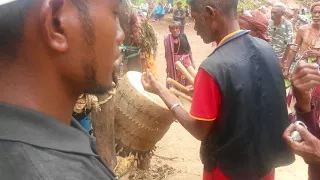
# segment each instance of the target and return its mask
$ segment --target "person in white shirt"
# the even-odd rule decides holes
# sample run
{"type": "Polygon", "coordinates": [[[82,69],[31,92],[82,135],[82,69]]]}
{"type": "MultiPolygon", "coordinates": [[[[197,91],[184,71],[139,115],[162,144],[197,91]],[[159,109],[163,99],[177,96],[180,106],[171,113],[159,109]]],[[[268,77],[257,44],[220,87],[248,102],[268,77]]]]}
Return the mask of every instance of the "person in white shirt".
{"type": "Polygon", "coordinates": [[[145,17],[146,15],[147,17],[149,9],[149,5],[146,0],[144,0],[140,6],[141,7],[139,7],[145,17]]]}

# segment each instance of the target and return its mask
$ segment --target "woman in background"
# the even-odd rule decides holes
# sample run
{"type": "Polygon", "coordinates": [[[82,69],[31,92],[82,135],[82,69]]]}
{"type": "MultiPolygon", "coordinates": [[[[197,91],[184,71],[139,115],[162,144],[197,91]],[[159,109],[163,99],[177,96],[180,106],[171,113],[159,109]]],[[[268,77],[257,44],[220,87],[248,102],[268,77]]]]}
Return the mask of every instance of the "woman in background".
{"type": "Polygon", "coordinates": [[[185,86],[188,85],[186,79],[183,75],[183,74],[179,72],[180,71],[176,69],[175,64],[176,61],[180,61],[186,68],[190,66],[194,66],[192,67],[195,68],[194,61],[193,63],[191,48],[186,35],[182,33],[181,32],[181,26],[180,22],[174,21],[169,25],[170,34],[169,35],[165,37],[164,43],[165,47],[165,56],[167,64],[167,77],[171,78],[177,81],[181,84],[185,86]]]}

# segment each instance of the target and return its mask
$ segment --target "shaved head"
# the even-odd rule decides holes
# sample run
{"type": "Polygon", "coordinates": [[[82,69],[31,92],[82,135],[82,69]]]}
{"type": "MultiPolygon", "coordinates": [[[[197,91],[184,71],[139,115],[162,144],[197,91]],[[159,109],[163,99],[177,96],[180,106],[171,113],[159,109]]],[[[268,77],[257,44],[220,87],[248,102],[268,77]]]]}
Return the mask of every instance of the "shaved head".
{"type": "MultiPolygon", "coordinates": [[[[11,59],[12,58],[16,58],[19,47],[19,44],[23,42],[23,35],[25,23],[27,17],[30,11],[36,2],[40,2],[42,0],[21,0],[13,2],[0,6],[0,56],[11,59]]],[[[90,45],[94,45],[94,36],[92,28],[93,27],[89,12],[88,5],[88,0],[71,0],[72,2],[77,8],[79,12],[79,16],[80,20],[83,24],[83,31],[86,42],[90,45]]]]}
{"type": "Polygon", "coordinates": [[[73,84],[73,88],[77,86],[80,91],[92,94],[102,94],[112,87],[112,80],[116,79],[113,75],[113,61],[120,55],[119,46],[122,41],[123,32],[115,15],[118,11],[120,1],[114,0],[97,0],[93,1],[87,0],[17,0],[0,6],[0,60],[1,66],[0,71],[4,71],[10,67],[17,66],[26,68],[29,65],[35,67],[31,62],[39,66],[46,66],[56,70],[64,81],[70,81],[66,84],[73,84]],[[105,19],[111,22],[101,23],[101,19],[105,19]],[[28,62],[26,66],[23,62],[28,62]]]}
{"type": "Polygon", "coordinates": [[[204,11],[206,6],[208,6],[212,7],[216,9],[223,15],[228,16],[232,15],[232,16],[236,17],[237,12],[238,0],[189,0],[188,4],[190,5],[192,10],[195,11],[200,12],[204,11]]]}

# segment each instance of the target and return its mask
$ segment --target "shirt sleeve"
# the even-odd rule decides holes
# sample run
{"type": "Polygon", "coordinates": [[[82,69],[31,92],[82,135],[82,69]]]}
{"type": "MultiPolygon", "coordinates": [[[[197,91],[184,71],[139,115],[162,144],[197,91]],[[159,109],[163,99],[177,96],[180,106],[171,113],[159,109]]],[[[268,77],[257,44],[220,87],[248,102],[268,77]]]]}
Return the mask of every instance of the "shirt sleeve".
{"type": "Polygon", "coordinates": [[[184,10],[182,10],[182,15],[185,16],[186,15],[186,11],[184,10]]]}
{"type": "Polygon", "coordinates": [[[294,37],[293,31],[293,27],[291,23],[289,21],[288,28],[288,35],[287,33],[288,41],[287,40],[288,44],[292,43],[294,38],[293,35],[294,37]]]}
{"type": "Polygon", "coordinates": [[[206,71],[201,68],[200,67],[197,75],[195,81],[194,91],[192,104],[190,112],[190,116],[195,119],[197,120],[206,121],[214,121],[217,117],[218,119],[220,109],[221,101],[221,95],[220,90],[218,86],[213,77],[210,76],[206,71]]]}
{"type": "Polygon", "coordinates": [[[269,22],[267,34],[270,39],[272,38],[272,23],[270,20],[269,22]]]}
{"type": "Polygon", "coordinates": [[[174,18],[177,14],[177,10],[174,10],[173,14],[174,16],[174,18]]]}

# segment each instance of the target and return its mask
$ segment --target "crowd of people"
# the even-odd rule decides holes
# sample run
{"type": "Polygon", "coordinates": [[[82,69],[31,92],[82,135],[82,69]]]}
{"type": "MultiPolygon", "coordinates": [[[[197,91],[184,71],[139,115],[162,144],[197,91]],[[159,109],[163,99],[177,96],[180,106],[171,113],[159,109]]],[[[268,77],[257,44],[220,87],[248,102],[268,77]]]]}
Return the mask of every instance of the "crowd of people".
{"type": "MultiPolygon", "coordinates": [[[[140,4],[139,9],[140,13],[141,13],[146,17],[153,17],[153,21],[156,22],[162,19],[166,14],[170,14],[173,13],[173,19],[176,21],[180,21],[183,26],[184,26],[184,21],[186,17],[189,17],[189,6],[187,5],[184,7],[182,7],[182,3],[183,2],[179,1],[175,4],[173,4],[170,0],[165,3],[163,0],[159,1],[156,5],[153,0],[149,1],[145,0],[140,4]]],[[[182,31],[183,33],[183,28],[182,31]]]]}
{"type": "MultiPolygon", "coordinates": [[[[320,2],[313,4],[310,8],[312,23],[300,26],[295,33],[292,23],[284,18],[286,9],[284,5],[276,5],[272,8],[270,21],[267,20],[262,8],[255,11],[247,11],[239,17],[237,11],[238,0],[190,0],[191,14],[195,24],[195,30],[207,45],[216,41],[217,47],[201,64],[194,83],[194,87],[189,89],[193,97],[191,109],[188,113],[181,105],[179,100],[150,73],[144,72],[141,81],[145,90],[158,95],[165,103],[173,115],[188,132],[202,142],[200,153],[204,167],[202,180],[275,180],[275,168],[294,163],[294,153],[300,155],[309,166],[309,180],[320,180],[320,143],[319,112],[318,105],[313,99],[319,95],[317,89],[320,85],[320,75],[318,61],[320,54],[320,2]],[[284,75],[291,80],[295,105],[295,118],[290,119],[288,115],[284,75]],[[289,124],[296,120],[304,121],[308,128],[289,124]],[[292,133],[295,129],[301,135],[302,142],[292,138],[292,133]]],[[[97,153],[95,139],[86,132],[76,120],[72,118],[72,112],[79,96],[83,93],[102,95],[113,87],[114,73],[114,62],[120,55],[119,46],[124,42],[124,34],[117,15],[119,11],[120,1],[114,0],[93,1],[83,0],[34,0],[0,0],[0,61],[3,65],[0,69],[0,118],[2,123],[0,127],[0,178],[11,180],[30,179],[46,179],[113,180],[117,179],[112,171],[103,161],[97,153]]],[[[178,8],[174,15],[176,21],[169,25],[170,34],[165,38],[168,74],[183,83],[183,79],[173,66],[175,61],[181,61],[184,66],[194,66],[191,47],[186,36],[181,28],[183,21],[181,10],[178,8]]],[[[163,10],[158,7],[156,18],[161,18],[163,10]]]]}

